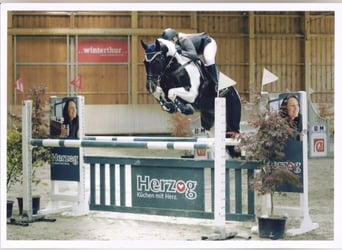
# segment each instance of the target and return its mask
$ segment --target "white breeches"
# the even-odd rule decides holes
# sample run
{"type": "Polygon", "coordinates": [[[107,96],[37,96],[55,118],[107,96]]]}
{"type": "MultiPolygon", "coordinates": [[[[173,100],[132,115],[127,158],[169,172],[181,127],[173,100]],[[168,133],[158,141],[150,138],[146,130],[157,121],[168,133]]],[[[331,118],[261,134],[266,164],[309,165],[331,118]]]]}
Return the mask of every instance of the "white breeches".
{"type": "Polygon", "coordinates": [[[208,43],[204,49],[203,54],[203,55],[205,62],[206,66],[211,66],[209,65],[215,64],[215,60],[217,49],[217,45],[215,40],[211,38],[211,42],[209,44],[208,43]]]}

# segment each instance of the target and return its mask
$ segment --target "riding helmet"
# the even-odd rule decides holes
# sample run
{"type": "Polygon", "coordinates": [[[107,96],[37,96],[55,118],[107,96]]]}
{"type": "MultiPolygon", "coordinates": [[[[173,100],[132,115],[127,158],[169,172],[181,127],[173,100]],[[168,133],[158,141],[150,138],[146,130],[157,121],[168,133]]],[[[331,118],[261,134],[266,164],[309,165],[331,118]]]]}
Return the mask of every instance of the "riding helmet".
{"type": "Polygon", "coordinates": [[[164,30],[162,34],[162,38],[167,40],[171,40],[169,41],[173,40],[174,37],[178,35],[178,34],[175,30],[171,28],[168,28],[164,30]]]}

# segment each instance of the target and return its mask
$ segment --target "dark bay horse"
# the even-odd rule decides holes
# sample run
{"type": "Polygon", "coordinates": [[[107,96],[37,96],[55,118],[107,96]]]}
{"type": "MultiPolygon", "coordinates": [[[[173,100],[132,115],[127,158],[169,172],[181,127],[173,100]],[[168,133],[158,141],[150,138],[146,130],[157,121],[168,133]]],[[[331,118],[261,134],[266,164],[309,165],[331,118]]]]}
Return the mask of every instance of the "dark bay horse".
{"type": "MultiPolygon", "coordinates": [[[[199,86],[198,91],[198,95],[194,102],[191,104],[195,111],[200,112],[201,125],[204,129],[209,130],[213,127],[214,123],[215,105],[215,97],[217,97],[217,89],[216,84],[205,69],[204,65],[200,61],[189,58],[177,52],[175,45],[171,42],[160,38],[155,40],[156,43],[148,44],[143,41],[140,42],[145,51],[145,57],[144,61],[147,77],[146,88],[157,100],[165,111],[172,113],[177,111],[176,107],[172,101],[168,98],[169,90],[175,88],[184,88],[188,90],[193,86],[199,86]]],[[[226,98],[226,137],[230,137],[231,133],[239,133],[240,129],[241,111],[241,102],[239,94],[233,86],[229,86],[222,97],[226,98]]],[[[228,152],[233,157],[239,156],[239,153],[235,153],[234,146],[228,146],[228,152]]]]}

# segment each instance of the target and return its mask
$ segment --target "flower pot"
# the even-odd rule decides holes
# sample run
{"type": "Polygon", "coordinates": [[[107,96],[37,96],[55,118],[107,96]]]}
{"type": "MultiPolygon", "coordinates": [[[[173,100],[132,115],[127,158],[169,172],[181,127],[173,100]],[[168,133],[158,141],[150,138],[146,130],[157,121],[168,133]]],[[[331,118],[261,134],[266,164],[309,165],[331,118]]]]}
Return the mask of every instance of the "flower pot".
{"type": "Polygon", "coordinates": [[[13,205],[14,201],[11,200],[7,200],[7,218],[11,218],[12,217],[13,205]]]}
{"type": "Polygon", "coordinates": [[[287,218],[285,217],[258,217],[258,223],[259,237],[262,238],[279,239],[283,239],[285,236],[286,226],[286,222],[287,218]]]}
{"type": "MultiPolygon", "coordinates": [[[[38,210],[39,212],[40,206],[40,196],[32,196],[32,212],[33,214],[37,214],[38,210]]],[[[20,215],[22,215],[23,209],[23,198],[21,197],[17,197],[18,202],[19,214],[20,215]]]]}

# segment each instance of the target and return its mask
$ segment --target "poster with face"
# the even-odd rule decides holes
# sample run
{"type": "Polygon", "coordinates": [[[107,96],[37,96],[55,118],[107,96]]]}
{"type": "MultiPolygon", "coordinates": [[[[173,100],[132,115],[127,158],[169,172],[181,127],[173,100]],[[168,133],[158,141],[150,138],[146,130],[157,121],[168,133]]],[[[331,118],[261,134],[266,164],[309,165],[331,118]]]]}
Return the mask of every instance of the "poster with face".
{"type": "Polygon", "coordinates": [[[77,107],[78,105],[77,98],[71,97],[58,98],[56,97],[50,97],[50,134],[51,138],[78,139],[77,131],[78,133],[78,120],[77,107]]]}
{"type": "Polygon", "coordinates": [[[298,132],[301,132],[303,129],[303,119],[302,114],[303,112],[300,104],[301,102],[301,97],[300,93],[280,93],[282,94],[272,95],[269,98],[269,106],[271,110],[278,111],[279,115],[288,119],[295,126],[296,126],[298,132]]]}
{"type": "MultiPolygon", "coordinates": [[[[76,132],[76,128],[78,131],[78,122],[75,122],[78,117],[77,112],[77,98],[69,97],[60,98],[54,97],[50,97],[50,138],[69,139],[77,139],[76,132]]],[[[79,148],[74,148],[56,147],[51,149],[52,156],[51,167],[51,180],[75,181],[79,181],[80,176],[79,167],[80,163],[80,159],[79,148]]]]}
{"type": "MultiPolygon", "coordinates": [[[[303,182],[304,153],[303,136],[303,132],[305,121],[303,124],[303,110],[300,103],[306,103],[306,101],[302,102],[302,97],[300,93],[296,92],[297,93],[288,93],[274,94],[269,97],[269,108],[274,111],[277,111],[279,115],[287,119],[291,124],[296,129],[298,133],[294,138],[289,138],[287,145],[284,150],[285,156],[282,161],[277,161],[275,164],[279,166],[283,166],[287,167],[294,173],[299,176],[302,184],[303,182]]],[[[277,191],[284,192],[303,192],[303,187],[296,187],[289,185],[283,185],[277,188],[277,191]]]]}

